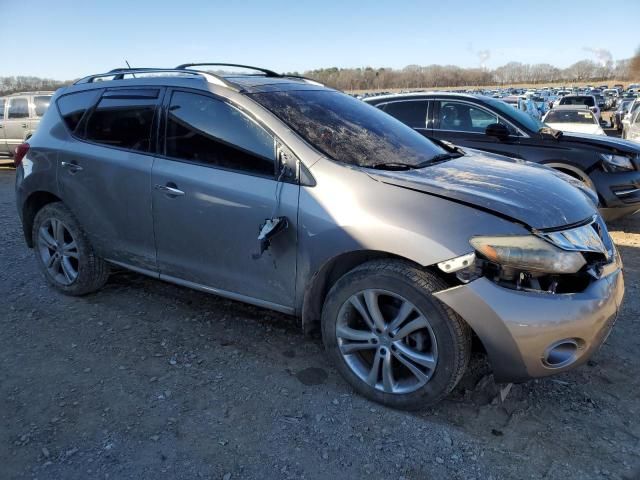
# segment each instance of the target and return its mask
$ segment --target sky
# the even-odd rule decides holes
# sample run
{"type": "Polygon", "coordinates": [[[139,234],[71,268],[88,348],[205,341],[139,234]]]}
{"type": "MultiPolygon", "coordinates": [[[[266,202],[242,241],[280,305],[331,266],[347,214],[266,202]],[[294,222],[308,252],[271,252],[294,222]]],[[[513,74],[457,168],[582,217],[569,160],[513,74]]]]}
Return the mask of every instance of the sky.
{"type": "Polygon", "coordinates": [[[125,59],[134,67],[169,67],[188,62],[224,62],[256,65],[282,72],[302,71],[324,67],[384,67],[401,68],[410,64],[449,64],[461,66],[494,68],[511,61],[527,63],[550,63],[561,68],[586,58],[598,61],[610,55],[614,61],[631,57],[640,45],[640,36],[633,26],[619,27],[621,21],[640,18],[640,0],[621,0],[609,9],[606,2],[586,0],[493,0],[433,1],[267,0],[154,0],[48,0],[0,0],[0,17],[3,21],[0,33],[0,76],[31,75],[66,80],[125,66],[125,59]]]}

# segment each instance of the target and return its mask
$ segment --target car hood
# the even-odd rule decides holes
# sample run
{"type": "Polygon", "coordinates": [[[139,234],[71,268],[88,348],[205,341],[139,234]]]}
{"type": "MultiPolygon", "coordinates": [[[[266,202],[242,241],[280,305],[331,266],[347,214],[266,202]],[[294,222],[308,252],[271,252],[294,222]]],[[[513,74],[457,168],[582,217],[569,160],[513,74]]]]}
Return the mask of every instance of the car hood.
{"type": "Polygon", "coordinates": [[[613,137],[598,135],[591,135],[583,133],[568,132],[564,132],[563,136],[560,140],[560,142],[564,141],[577,142],[611,150],[630,153],[640,153],[640,149],[637,144],[623,139],[613,137]]]}
{"type": "Polygon", "coordinates": [[[552,123],[546,122],[546,125],[554,129],[563,131],[563,133],[579,133],[597,135],[605,135],[605,133],[599,125],[593,124],[564,123],[552,123]]]}
{"type": "Polygon", "coordinates": [[[498,214],[536,229],[556,228],[580,222],[598,213],[594,202],[598,199],[590,193],[575,179],[546,167],[506,157],[465,149],[466,155],[419,169],[399,171],[369,170],[369,174],[378,181],[446,198],[498,214]]]}

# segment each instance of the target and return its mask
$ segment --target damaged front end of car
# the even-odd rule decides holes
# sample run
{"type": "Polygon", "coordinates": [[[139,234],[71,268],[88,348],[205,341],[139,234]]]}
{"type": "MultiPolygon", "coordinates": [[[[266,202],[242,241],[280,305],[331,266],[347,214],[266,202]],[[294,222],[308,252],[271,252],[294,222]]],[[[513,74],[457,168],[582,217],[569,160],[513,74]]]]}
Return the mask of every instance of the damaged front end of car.
{"type": "Polygon", "coordinates": [[[438,264],[438,268],[459,285],[434,294],[469,323],[484,345],[498,381],[520,381],[553,374],[583,364],[604,341],[614,324],[624,293],[621,259],[600,216],[596,215],[582,223],[560,229],[532,230],[530,235],[516,236],[474,236],[469,240],[473,251],[438,264]]]}

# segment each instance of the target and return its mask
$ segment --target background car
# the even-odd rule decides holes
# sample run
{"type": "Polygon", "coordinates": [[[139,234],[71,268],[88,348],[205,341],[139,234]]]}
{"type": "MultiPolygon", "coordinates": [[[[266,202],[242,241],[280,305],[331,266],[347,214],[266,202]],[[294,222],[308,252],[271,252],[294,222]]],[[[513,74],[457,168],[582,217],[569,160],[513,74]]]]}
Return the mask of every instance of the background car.
{"type": "Polygon", "coordinates": [[[638,108],[630,119],[626,138],[629,140],[640,143],[640,108],[638,108]]]}
{"type": "Polygon", "coordinates": [[[53,92],[44,91],[42,92],[30,92],[18,93],[3,97],[0,97],[0,155],[12,156],[15,148],[31,136],[38,126],[41,118],[48,108],[53,92]]]}
{"type": "Polygon", "coordinates": [[[545,124],[557,130],[565,132],[573,132],[597,135],[606,135],[594,113],[586,106],[569,106],[559,106],[548,112],[542,119],[545,124]]]}
{"type": "MultiPolygon", "coordinates": [[[[601,213],[609,220],[633,213],[640,209],[640,146],[607,136],[597,136],[553,131],[540,121],[511,106],[500,100],[478,95],[433,92],[431,93],[399,94],[368,98],[366,102],[381,109],[407,124],[429,138],[457,145],[547,165],[580,180],[599,195],[601,213]]],[[[585,101],[595,103],[593,96],[579,96],[574,103],[582,108],[585,101]]],[[[573,103],[575,96],[563,98],[573,103]]]]}
{"type": "Polygon", "coordinates": [[[558,105],[585,105],[592,110],[600,122],[601,116],[601,110],[597,100],[594,95],[568,95],[559,100],[558,105]]]}
{"type": "Polygon", "coordinates": [[[623,129],[623,125],[622,121],[624,117],[627,113],[629,109],[633,102],[633,99],[625,98],[620,99],[620,100],[612,118],[613,122],[613,125],[620,134],[623,129]]]}

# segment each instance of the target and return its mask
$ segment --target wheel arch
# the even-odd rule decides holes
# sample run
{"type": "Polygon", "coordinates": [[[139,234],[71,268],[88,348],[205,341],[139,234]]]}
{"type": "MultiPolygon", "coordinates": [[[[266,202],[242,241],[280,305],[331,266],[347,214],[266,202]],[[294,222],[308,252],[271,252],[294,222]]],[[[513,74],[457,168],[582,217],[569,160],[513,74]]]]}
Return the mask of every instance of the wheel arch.
{"type": "Polygon", "coordinates": [[[32,232],[34,220],[38,212],[46,205],[52,203],[61,201],[61,199],[52,193],[45,191],[37,191],[30,194],[24,203],[22,210],[22,221],[25,240],[29,248],[33,248],[33,243],[32,232]]]}
{"type": "Polygon", "coordinates": [[[328,292],[338,279],[351,270],[362,264],[372,260],[385,259],[393,259],[410,263],[421,269],[426,268],[447,281],[446,277],[436,268],[424,267],[410,259],[384,251],[374,250],[358,250],[343,253],[335,256],[326,261],[312,276],[310,281],[304,292],[300,309],[302,329],[305,334],[312,332],[319,326],[323,307],[328,292]]]}

